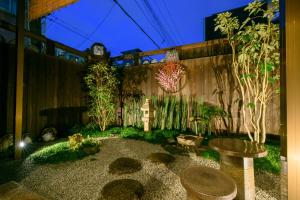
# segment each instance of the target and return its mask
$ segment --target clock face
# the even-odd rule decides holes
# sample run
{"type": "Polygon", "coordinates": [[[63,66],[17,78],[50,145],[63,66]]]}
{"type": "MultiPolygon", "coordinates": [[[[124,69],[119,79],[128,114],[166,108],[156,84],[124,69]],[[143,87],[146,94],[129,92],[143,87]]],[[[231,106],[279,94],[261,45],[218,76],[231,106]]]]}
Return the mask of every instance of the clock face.
{"type": "Polygon", "coordinates": [[[104,55],[104,47],[99,45],[95,45],[93,48],[93,54],[96,55],[100,56],[104,55]]]}

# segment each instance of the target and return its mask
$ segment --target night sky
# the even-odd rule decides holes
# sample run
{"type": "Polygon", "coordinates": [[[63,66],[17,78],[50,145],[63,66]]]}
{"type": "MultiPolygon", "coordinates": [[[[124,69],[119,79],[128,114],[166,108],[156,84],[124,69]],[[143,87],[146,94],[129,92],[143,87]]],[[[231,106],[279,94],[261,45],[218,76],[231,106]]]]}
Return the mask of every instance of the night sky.
{"type": "MultiPolygon", "coordinates": [[[[80,0],[79,2],[57,11],[47,17],[45,33],[47,37],[80,50],[84,50],[89,47],[95,42],[100,42],[104,44],[113,56],[120,55],[122,51],[138,48],[144,51],[157,49],[158,48],[121,10],[112,0],[80,0]]],[[[252,1],[250,0],[156,0],[117,0],[124,8],[145,31],[161,48],[181,45],[204,41],[204,21],[205,17],[223,11],[243,6],[252,1]]]]}

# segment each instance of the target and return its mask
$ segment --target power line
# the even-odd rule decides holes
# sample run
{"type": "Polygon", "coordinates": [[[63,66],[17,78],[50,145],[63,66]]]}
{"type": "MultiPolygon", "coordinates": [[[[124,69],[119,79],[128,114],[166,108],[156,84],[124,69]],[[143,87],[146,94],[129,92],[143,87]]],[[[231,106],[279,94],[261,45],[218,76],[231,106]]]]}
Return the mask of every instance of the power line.
{"type": "Polygon", "coordinates": [[[176,44],[173,39],[169,34],[167,30],[165,28],[163,24],[160,20],[159,18],[154,11],[154,10],[150,4],[148,0],[143,0],[143,1],[145,5],[148,9],[148,10],[159,27],[163,32],[165,36],[169,42],[170,45],[176,45],[176,44]]]}
{"type": "Polygon", "coordinates": [[[92,42],[95,42],[93,41],[85,35],[75,30],[74,30],[66,25],[60,22],[56,21],[54,20],[56,19],[48,18],[49,20],[58,25],[59,25],[67,30],[68,30],[73,33],[78,35],[79,36],[88,40],[92,42]]]}
{"type": "MultiPolygon", "coordinates": [[[[51,27],[52,27],[54,23],[51,21],[50,25],[49,23],[47,24],[46,25],[46,31],[49,31],[51,27]]],[[[53,15],[53,14],[54,13],[50,14],[53,15]]],[[[55,21],[57,20],[56,18],[55,21]]]]}
{"type": "Polygon", "coordinates": [[[156,47],[160,49],[160,47],[146,32],[130,15],[117,0],[113,0],[119,7],[130,20],[144,33],[152,42],[156,47]]]}
{"type": "Polygon", "coordinates": [[[173,16],[169,9],[167,4],[165,0],[162,0],[163,3],[165,7],[170,18],[172,24],[173,24],[175,32],[177,33],[178,37],[181,42],[182,43],[183,43],[183,39],[181,38],[183,38],[180,31],[179,30],[176,24],[173,16]]]}
{"type": "MultiPolygon", "coordinates": [[[[88,38],[89,38],[96,33],[99,29],[104,23],[110,15],[115,5],[114,2],[113,4],[106,15],[95,28],[92,32],[87,35],[88,38]]],[[[78,46],[79,49],[87,40],[87,39],[84,39],[78,46]]]]}
{"type": "MultiPolygon", "coordinates": [[[[52,16],[58,20],[56,21],[60,21],[60,23],[62,23],[67,26],[68,26],[74,30],[78,32],[82,32],[81,28],[78,27],[73,25],[74,24],[69,23],[64,20],[60,18],[55,15],[52,16]]],[[[88,36],[87,35],[86,32],[84,35],[88,36]]]]}
{"type": "Polygon", "coordinates": [[[162,40],[162,44],[165,40],[164,36],[160,28],[159,30],[159,27],[155,26],[155,23],[151,22],[151,20],[144,10],[140,4],[137,0],[134,0],[136,4],[141,11],[147,21],[160,36],[161,37],[163,41],[162,40]]]}
{"type": "MultiPolygon", "coordinates": [[[[156,11],[157,10],[159,15],[164,19],[164,23],[166,28],[166,30],[168,33],[171,32],[170,35],[174,41],[175,43],[173,44],[177,44],[181,43],[179,42],[174,30],[172,30],[172,28],[170,24],[169,25],[169,21],[168,18],[163,14],[165,14],[160,7],[161,6],[157,6],[157,7],[156,11]]],[[[157,5],[159,4],[157,3],[159,2],[155,1],[157,5]]]]}

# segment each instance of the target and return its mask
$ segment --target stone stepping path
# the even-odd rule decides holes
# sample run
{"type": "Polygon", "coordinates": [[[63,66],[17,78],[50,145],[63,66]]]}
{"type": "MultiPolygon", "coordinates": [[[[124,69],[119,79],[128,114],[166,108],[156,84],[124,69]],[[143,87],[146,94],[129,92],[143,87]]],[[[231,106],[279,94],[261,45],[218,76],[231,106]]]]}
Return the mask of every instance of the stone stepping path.
{"type": "Polygon", "coordinates": [[[17,183],[17,182],[12,181],[1,185],[0,186],[0,199],[3,200],[47,200],[47,199],[29,190],[23,186],[17,183]]]}
{"type": "MultiPolygon", "coordinates": [[[[109,182],[102,189],[101,193],[104,200],[133,200],[140,199],[144,192],[144,190],[143,186],[139,181],[131,179],[120,179],[109,182]]],[[[118,175],[129,174],[134,173],[141,170],[142,169],[142,165],[140,161],[132,158],[126,157],[121,157],[113,161],[109,166],[109,173],[118,175]]]]}

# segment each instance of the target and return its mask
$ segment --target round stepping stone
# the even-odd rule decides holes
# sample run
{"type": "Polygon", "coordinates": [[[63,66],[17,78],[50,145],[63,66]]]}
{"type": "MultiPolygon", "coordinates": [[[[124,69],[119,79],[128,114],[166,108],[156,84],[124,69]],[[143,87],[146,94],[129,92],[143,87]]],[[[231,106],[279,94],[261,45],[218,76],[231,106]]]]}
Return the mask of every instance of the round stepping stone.
{"type": "Polygon", "coordinates": [[[169,154],[163,153],[153,153],[151,154],[146,158],[152,162],[157,163],[162,163],[167,164],[173,162],[175,159],[175,157],[169,154]]]}
{"type": "Polygon", "coordinates": [[[180,179],[182,186],[186,189],[187,193],[187,200],[203,199],[216,200],[231,200],[235,198],[237,193],[237,189],[236,185],[234,181],[231,177],[224,173],[219,170],[207,167],[201,166],[194,166],[186,169],[180,174],[180,179]]]}
{"type": "Polygon", "coordinates": [[[109,166],[109,173],[121,175],[122,174],[127,174],[136,172],[142,169],[142,165],[141,162],[135,159],[125,157],[121,157],[112,162],[109,166]]]}
{"type": "Polygon", "coordinates": [[[138,181],[131,179],[118,179],[120,180],[115,180],[105,185],[102,190],[101,193],[104,200],[135,200],[140,199],[144,192],[144,189],[142,184],[138,181]]]}

